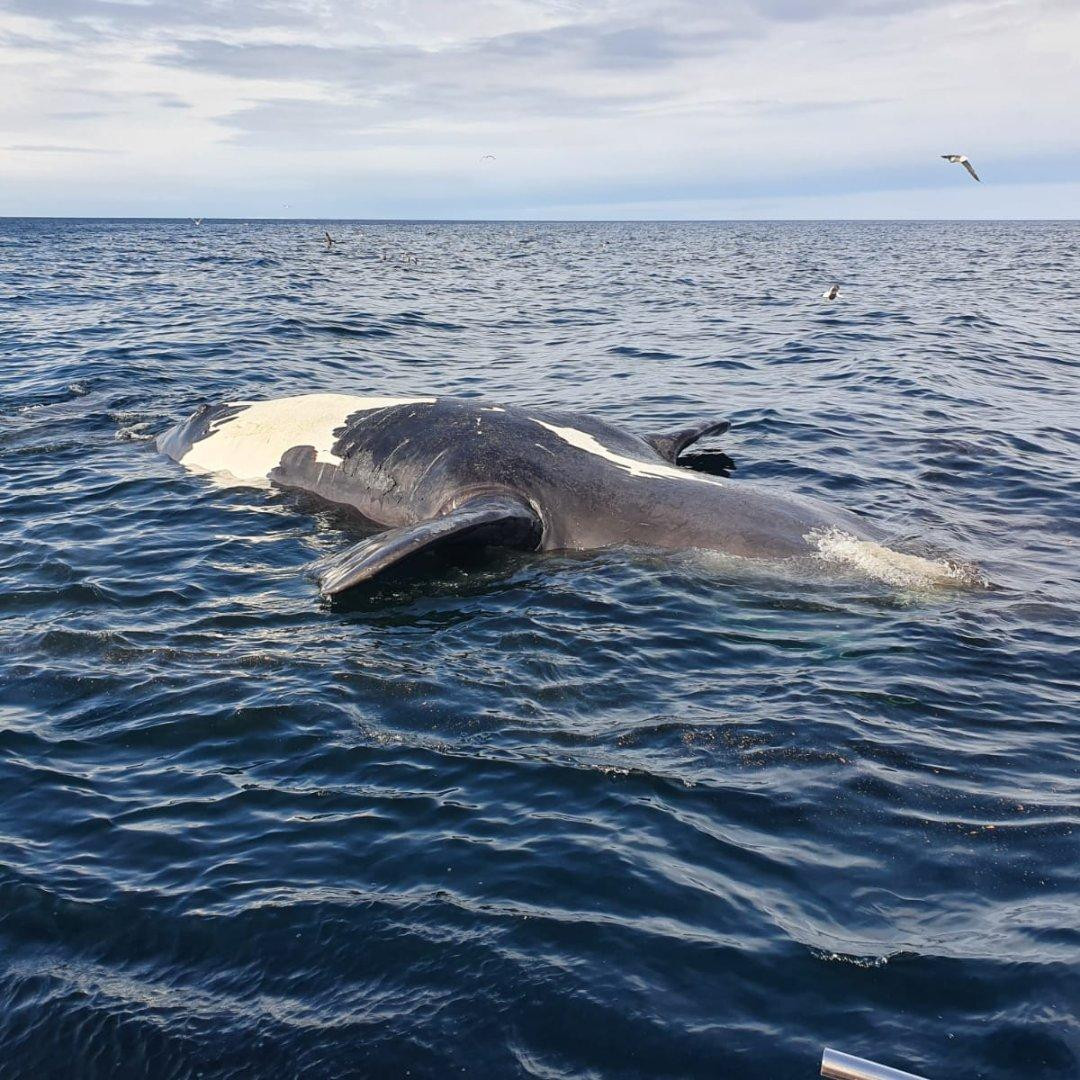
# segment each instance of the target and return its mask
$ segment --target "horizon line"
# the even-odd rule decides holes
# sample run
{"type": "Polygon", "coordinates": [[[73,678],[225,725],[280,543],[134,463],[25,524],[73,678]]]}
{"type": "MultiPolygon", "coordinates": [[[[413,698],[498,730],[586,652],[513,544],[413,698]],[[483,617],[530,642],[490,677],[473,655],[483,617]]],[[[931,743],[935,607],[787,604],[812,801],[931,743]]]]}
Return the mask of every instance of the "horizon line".
{"type": "MultiPolygon", "coordinates": [[[[330,222],[368,224],[680,224],[859,223],[1037,223],[1080,223],[1080,217],[1068,218],[1019,217],[1015,218],[931,218],[921,217],[775,218],[771,217],[755,218],[521,218],[391,217],[375,218],[322,216],[300,217],[243,217],[202,215],[200,222],[303,223],[330,222]]],[[[183,222],[194,220],[192,214],[118,216],[114,215],[44,214],[0,215],[0,221],[117,221],[183,222]]]]}

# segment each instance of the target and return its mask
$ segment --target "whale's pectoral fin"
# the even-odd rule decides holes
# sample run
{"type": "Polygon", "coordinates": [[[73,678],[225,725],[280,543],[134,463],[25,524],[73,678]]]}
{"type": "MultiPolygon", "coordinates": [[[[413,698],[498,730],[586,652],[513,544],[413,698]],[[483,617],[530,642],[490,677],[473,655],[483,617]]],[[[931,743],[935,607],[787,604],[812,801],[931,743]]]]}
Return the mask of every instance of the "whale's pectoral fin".
{"type": "Polygon", "coordinates": [[[652,446],[664,459],[675,464],[680,453],[689,446],[704,437],[711,435],[721,434],[729,429],[730,423],[725,420],[708,422],[671,432],[645,435],[645,441],[652,446]]]}
{"type": "Polygon", "coordinates": [[[423,552],[498,546],[534,551],[542,540],[542,524],[538,516],[528,505],[510,496],[478,496],[441,517],[379,533],[320,563],[317,567],[320,590],[324,596],[331,597],[371,580],[392,567],[398,567],[423,552]]]}

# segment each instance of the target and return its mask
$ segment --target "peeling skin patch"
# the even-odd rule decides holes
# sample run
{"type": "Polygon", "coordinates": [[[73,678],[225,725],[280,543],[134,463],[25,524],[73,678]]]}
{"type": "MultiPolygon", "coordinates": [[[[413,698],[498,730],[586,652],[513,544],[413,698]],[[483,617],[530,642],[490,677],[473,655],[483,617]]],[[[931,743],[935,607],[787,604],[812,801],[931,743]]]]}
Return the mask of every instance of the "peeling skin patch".
{"type": "Polygon", "coordinates": [[[636,477],[671,478],[686,481],[695,481],[721,487],[729,486],[726,481],[689,470],[661,464],[642,461],[615,453],[607,448],[592,436],[576,429],[556,426],[537,419],[530,418],[536,423],[576,448],[607,460],[636,477]]]}
{"type": "Polygon", "coordinates": [[[194,444],[181,460],[183,466],[197,470],[228,474],[240,480],[263,482],[289,448],[299,446],[314,446],[318,463],[340,465],[340,458],[333,454],[334,434],[353,413],[406,404],[434,404],[435,398],[370,397],[336,394],[313,394],[249,403],[232,403],[244,405],[243,411],[215,423],[207,437],[194,444]]]}

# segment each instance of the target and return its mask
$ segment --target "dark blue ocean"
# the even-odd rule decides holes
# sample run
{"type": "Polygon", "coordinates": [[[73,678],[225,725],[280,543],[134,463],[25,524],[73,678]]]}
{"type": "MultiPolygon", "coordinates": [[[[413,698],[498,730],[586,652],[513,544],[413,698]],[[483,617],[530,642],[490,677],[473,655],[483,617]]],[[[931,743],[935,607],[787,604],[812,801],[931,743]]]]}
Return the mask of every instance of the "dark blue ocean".
{"type": "Polygon", "coordinates": [[[932,1077],[1051,1080],[1080,1072],[1080,224],[1070,223],[463,224],[7,220],[0,222],[0,1066],[3,1077],[755,1078],[812,1080],[825,1044],[932,1077]],[[915,550],[976,566],[989,586],[919,587],[836,565],[819,573],[618,550],[572,555],[498,554],[395,583],[345,607],[321,603],[309,566],[350,542],[340,519],[278,492],[215,485],[155,453],[152,437],[205,401],[313,392],[478,395],[504,402],[583,409],[642,432],[727,416],[733,430],[703,450],[729,454],[735,474],[864,512],[915,550]]]}

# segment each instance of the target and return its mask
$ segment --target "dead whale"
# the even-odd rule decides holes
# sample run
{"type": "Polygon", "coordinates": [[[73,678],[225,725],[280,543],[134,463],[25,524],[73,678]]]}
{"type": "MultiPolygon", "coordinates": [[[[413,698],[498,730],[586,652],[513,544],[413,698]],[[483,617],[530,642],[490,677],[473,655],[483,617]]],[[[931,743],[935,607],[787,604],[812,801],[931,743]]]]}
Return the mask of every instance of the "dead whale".
{"type": "Polygon", "coordinates": [[[322,564],[319,575],[321,592],[331,597],[362,584],[426,551],[497,546],[526,550],[583,550],[625,545],[663,549],[701,549],[747,558],[781,559],[854,547],[856,557],[880,552],[949,574],[946,566],[883,548],[881,531],[858,515],[812,499],[679,467],[679,453],[699,439],[726,431],[728,422],[711,420],[672,431],[639,435],[583,413],[495,404],[476,399],[312,394],[261,401],[206,405],[158,438],[157,448],[189,469],[219,474],[242,483],[270,483],[355,512],[382,530],[322,564]]]}

